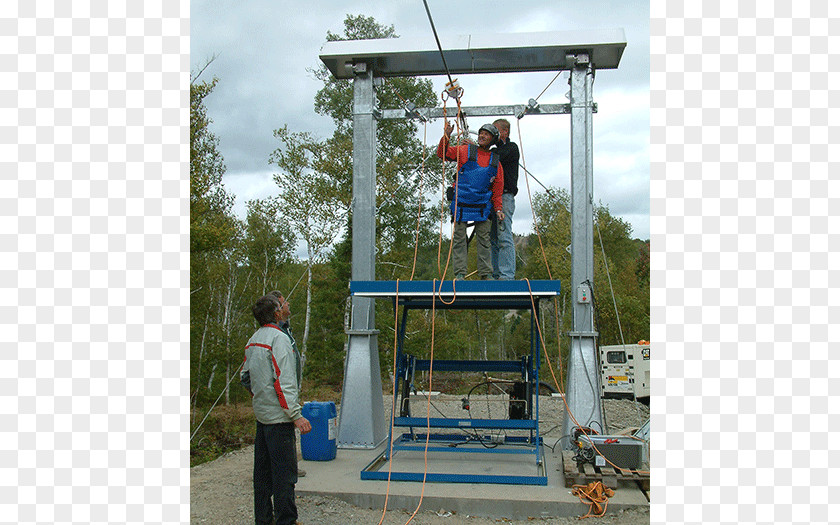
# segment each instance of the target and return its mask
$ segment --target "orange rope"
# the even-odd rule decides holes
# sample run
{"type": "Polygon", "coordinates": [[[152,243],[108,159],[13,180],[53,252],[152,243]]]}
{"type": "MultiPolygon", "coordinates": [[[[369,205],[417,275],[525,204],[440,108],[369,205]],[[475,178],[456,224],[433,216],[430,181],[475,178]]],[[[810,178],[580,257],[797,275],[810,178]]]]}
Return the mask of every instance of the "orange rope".
{"type": "MultiPolygon", "coordinates": [[[[430,436],[430,414],[432,383],[432,375],[434,356],[435,326],[435,302],[433,296],[432,305],[432,334],[430,348],[429,377],[429,384],[427,394],[427,417],[426,438],[424,452],[424,471],[421,489],[420,499],[414,511],[404,525],[407,525],[414,519],[422,504],[428,470],[428,448],[430,436]]],[[[435,280],[433,280],[433,289],[435,284],[435,280]]]]}
{"type": "MultiPolygon", "coordinates": [[[[534,222],[534,227],[537,233],[538,238],[541,250],[548,274],[549,279],[553,280],[547,259],[547,258],[538,225],[536,215],[534,210],[529,181],[526,169],[526,186],[531,207],[532,215],[534,222]]],[[[524,167],[525,163],[524,148],[522,147],[521,130],[518,118],[517,121],[517,128],[520,145],[520,149],[523,166],[524,167]]]]}
{"type": "MultiPolygon", "coordinates": [[[[392,469],[393,453],[393,436],[394,422],[396,407],[396,391],[392,397],[392,409],[390,422],[389,443],[388,481],[387,479],[385,501],[382,515],[378,525],[382,525],[388,505],[392,469]]],[[[399,304],[398,300],[399,292],[399,278],[396,282],[395,307],[395,325],[394,336],[393,359],[393,370],[396,378],[397,368],[397,343],[398,339],[397,334],[399,304]]],[[[396,390],[396,385],[395,383],[394,388],[396,390]]]]}
{"type": "Polygon", "coordinates": [[[614,490],[606,487],[599,481],[595,481],[585,485],[572,485],[572,494],[579,497],[581,502],[589,504],[590,508],[586,515],[580,517],[579,519],[583,519],[591,516],[598,517],[604,516],[609,498],[615,494],[614,490]]]}
{"type": "MultiPolygon", "coordinates": [[[[446,162],[446,152],[444,148],[444,157],[442,160],[442,192],[438,252],[438,276],[441,281],[444,280],[450,264],[454,242],[454,219],[450,231],[450,243],[446,261],[443,271],[440,268],[440,261],[442,240],[443,222],[443,217],[445,216],[444,199],[446,188],[446,178],[445,174],[446,162]]],[[[456,145],[456,163],[455,186],[455,195],[456,207],[455,211],[457,214],[458,181],[460,160],[460,150],[456,145]]],[[[458,110],[455,120],[456,132],[457,137],[460,133],[460,116],[462,112],[461,108],[460,99],[456,99],[458,110]]],[[[443,92],[441,95],[443,102],[443,112],[444,122],[446,122],[446,102],[448,99],[443,97],[443,92]]]]}

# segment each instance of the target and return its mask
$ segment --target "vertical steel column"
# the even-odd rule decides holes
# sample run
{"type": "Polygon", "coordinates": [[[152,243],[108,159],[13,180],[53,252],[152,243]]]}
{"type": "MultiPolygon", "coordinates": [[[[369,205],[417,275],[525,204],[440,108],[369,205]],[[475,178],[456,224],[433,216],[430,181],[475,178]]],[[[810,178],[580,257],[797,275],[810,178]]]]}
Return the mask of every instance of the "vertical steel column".
{"type": "MultiPolygon", "coordinates": [[[[338,434],[338,446],[342,448],[376,448],[385,438],[385,421],[375,320],[374,298],[352,297],[351,329],[347,331],[348,348],[345,360],[344,381],[340,411],[338,434]]],[[[372,71],[363,63],[354,65],[353,139],[352,268],[351,279],[355,281],[375,281],[376,125],[374,118],[375,99],[372,71]]]]}
{"type": "Polygon", "coordinates": [[[571,273],[570,290],[572,294],[572,328],[570,332],[570,351],[568,359],[566,396],[568,405],[577,423],[566,413],[563,428],[563,448],[571,448],[571,435],[577,426],[591,427],[601,433],[607,432],[603,425],[599,377],[595,343],[594,316],[590,284],[594,279],[593,217],[592,122],[593,107],[592,96],[592,82],[594,71],[588,55],[579,53],[575,58],[570,77],[571,93],[571,273]]]}

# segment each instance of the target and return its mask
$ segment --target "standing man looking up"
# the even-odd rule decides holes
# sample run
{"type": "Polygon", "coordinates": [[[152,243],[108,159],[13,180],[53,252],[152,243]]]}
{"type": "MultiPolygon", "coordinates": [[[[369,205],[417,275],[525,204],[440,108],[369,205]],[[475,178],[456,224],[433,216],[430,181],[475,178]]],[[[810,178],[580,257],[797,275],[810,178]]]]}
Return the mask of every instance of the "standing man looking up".
{"type": "Polygon", "coordinates": [[[493,269],[491,259],[490,234],[490,215],[496,216],[500,220],[504,219],[502,211],[503,168],[499,163],[497,156],[489,150],[498,137],[498,130],[490,124],[482,125],[478,133],[478,146],[466,144],[455,147],[449,146],[449,137],[454,127],[450,122],[444,121],[444,132],[437,149],[437,157],[446,160],[458,160],[457,184],[452,185],[450,209],[454,223],[453,234],[453,269],[456,279],[462,279],[466,276],[468,257],[467,236],[466,232],[468,223],[474,224],[476,238],[478,242],[477,253],[477,270],[481,279],[492,279],[493,269]]]}
{"type": "Polygon", "coordinates": [[[510,124],[506,119],[498,119],[492,123],[499,130],[499,137],[497,141],[495,150],[499,156],[499,163],[503,166],[504,180],[504,187],[502,197],[502,215],[492,217],[490,232],[491,255],[494,279],[509,280],[514,279],[516,263],[516,257],[512,229],[512,220],[515,209],[515,197],[518,191],[518,173],[520,153],[517,145],[509,140],[510,124]]]}
{"type": "Polygon", "coordinates": [[[245,349],[245,359],[240,376],[241,382],[251,393],[256,422],[254,468],[253,474],[255,523],[260,524],[294,525],[298,518],[294,491],[297,478],[296,427],[303,435],[312,430],[310,422],[302,416],[299,402],[300,384],[300,360],[293,348],[291,338],[279,327],[291,316],[288,302],[269,294],[259,298],[252,308],[252,312],[260,327],[249,340],[245,349]]]}

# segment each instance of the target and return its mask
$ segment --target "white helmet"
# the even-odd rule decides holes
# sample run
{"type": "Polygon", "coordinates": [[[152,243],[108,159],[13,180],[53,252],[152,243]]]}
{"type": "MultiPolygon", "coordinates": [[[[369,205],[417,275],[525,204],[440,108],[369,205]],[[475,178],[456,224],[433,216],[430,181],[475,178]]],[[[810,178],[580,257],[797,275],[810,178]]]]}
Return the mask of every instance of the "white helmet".
{"type": "Polygon", "coordinates": [[[479,128],[479,132],[482,130],[489,132],[493,136],[495,140],[498,140],[500,135],[498,130],[494,125],[487,123],[489,124],[484,124],[479,128]]]}

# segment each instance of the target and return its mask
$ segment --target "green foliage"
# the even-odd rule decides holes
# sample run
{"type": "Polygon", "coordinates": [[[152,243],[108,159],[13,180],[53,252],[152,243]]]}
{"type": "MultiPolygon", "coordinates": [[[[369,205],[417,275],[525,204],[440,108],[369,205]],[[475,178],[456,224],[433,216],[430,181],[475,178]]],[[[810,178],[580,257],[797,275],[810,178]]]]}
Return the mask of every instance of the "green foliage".
{"type": "Polygon", "coordinates": [[[190,245],[192,254],[210,251],[228,246],[236,225],[230,213],[233,203],[233,196],[227,194],[222,185],[222,177],[225,171],[225,167],[219,148],[218,138],[210,131],[209,126],[212,121],[208,117],[203,101],[212,91],[217,83],[217,79],[207,82],[198,82],[194,80],[190,86],[190,245]]]}
{"type": "MultiPolygon", "coordinates": [[[[631,237],[632,228],[628,223],[611,215],[607,206],[600,205],[595,208],[594,249],[594,301],[596,328],[599,333],[599,344],[620,344],[622,339],[627,343],[649,338],[650,305],[649,296],[649,244],[631,237]]],[[[534,232],[528,240],[524,265],[521,275],[533,278],[551,278],[566,281],[571,272],[571,257],[565,248],[571,244],[570,196],[566,190],[554,191],[534,195],[534,210],[537,222],[534,232]]],[[[567,331],[571,328],[570,307],[560,312],[561,331],[567,331]]],[[[567,285],[559,301],[562,305],[571,304],[571,286],[567,285]]],[[[567,350],[563,342],[563,356],[567,350]]]]}
{"type": "MultiPolygon", "coordinates": [[[[216,407],[209,415],[190,443],[190,463],[191,467],[210,461],[226,453],[254,443],[255,420],[253,411],[250,402],[232,405],[216,407]]],[[[206,409],[193,409],[192,418],[201,421],[206,414],[206,409]]]]}
{"type": "Polygon", "coordinates": [[[270,161],[280,169],[280,173],[274,174],[274,179],[279,188],[279,210],[283,221],[302,237],[306,245],[311,263],[315,262],[321,251],[335,240],[339,232],[349,202],[336,179],[317,169],[325,164],[320,161],[332,143],[321,143],[314,139],[311,134],[303,132],[297,133],[289,131],[287,126],[275,130],[274,135],[282,144],[270,155],[270,161]]]}
{"type": "Polygon", "coordinates": [[[276,198],[270,198],[263,200],[256,200],[248,201],[244,248],[247,259],[247,264],[254,272],[262,290],[269,290],[269,284],[276,281],[284,265],[292,261],[292,249],[294,245],[295,236],[289,223],[281,218],[280,204],[276,198]]]}

